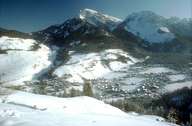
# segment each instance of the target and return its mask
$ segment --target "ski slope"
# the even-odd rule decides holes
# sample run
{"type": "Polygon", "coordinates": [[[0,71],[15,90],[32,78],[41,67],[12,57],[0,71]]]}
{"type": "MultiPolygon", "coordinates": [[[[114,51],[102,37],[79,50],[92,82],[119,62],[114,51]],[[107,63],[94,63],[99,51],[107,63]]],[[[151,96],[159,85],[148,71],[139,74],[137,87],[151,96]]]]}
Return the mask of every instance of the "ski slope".
{"type": "Polygon", "coordinates": [[[9,37],[4,36],[0,38],[0,52],[1,50],[0,57],[0,83],[6,84],[7,85],[9,84],[14,85],[23,84],[24,81],[29,81],[33,79],[36,75],[41,73],[42,71],[46,69],[51,65],[52,61],[54,58],[55,53],[53,52],[47,47],[45,45],[39,44],[38,44],[35,40],[31,39],[11,38],[9,37]]]}
{"type": "Polygon", "coordinates": [[[16,92],[4,98],[0,98],[5,102],[0,103],[0,125],[3,126],[118,126],[116,125],[125,126],[131,125],[138,126],[177,126],[166,122],[160,117],[143,115],[143,116],[135,114],[127,114],[116,108],[97,100],[93,98],[82,96],[83,97],[67,98],[60,98],[49,96],[38,95],[22,92],[16,92]]]}

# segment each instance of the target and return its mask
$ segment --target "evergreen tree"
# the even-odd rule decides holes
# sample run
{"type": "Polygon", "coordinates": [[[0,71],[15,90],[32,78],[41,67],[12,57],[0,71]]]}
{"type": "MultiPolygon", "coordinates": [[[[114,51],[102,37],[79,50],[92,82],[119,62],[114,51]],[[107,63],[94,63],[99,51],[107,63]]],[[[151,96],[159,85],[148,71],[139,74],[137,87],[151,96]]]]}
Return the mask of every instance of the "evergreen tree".
{"type": "Polygon", "coordinates": [[[80,91],[73,88],[70,90],[70,97],[81,96],[81,92],[80,91]]]}
{"type": "Polygon", "coordinates": [[[87,96],[93,97],[93,93],[92,89],[91,82],[87,80],[84,80],[83,93],[86,97],[87,96]]]}

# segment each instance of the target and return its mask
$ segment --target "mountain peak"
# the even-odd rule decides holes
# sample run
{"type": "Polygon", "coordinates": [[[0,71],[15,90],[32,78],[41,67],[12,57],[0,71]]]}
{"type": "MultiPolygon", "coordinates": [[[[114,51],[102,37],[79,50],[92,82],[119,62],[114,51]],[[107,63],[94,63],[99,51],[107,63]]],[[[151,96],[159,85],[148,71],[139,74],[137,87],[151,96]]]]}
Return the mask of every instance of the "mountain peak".
{"type": "Polygon", "coordinates": [[[96,26],[104,26],[108,25],[107,26],[110,30],[114,29],[115,26],[118,26],[116,25],[122,22],[122,20],[115,17],[100,13],[100,12],[90,9],[86,9],[88,8],[85,9],[80,11],[80,16],[79,14],[80,19],[85,20],[89,23],[96,26]]]}
{"type": "Polygon", "coordinates": [[[87,8],[83,10],[80,10],[80,16],[79,14],[80,19],[85,19],[87,13],[88,14],[92,15],[91,14],[93,15],[99,13],[97,11],[90,9],[87,8]]]}
{"type": "Polygon", "coordinates": [[[94,17],[98,16],[99,17],[100,15],[100,18],[103,18],[114,21],[115,22],[121,22],[122,20],[118,18],[111,16],[110,16],[106,14],[101,13],[95,10],[90,9],[86,8],[84,10],[80,10],[80,16],[78,16],[82,19],[84,19],[88,17],[94,17]]]}
{"type": "Polygon", "coordinates": [[[166,20],[167,19],[163,17],[158,15],[151,11],[143,11],[139,12],[133,13],[127,17],[123,24],[125,24],[124,29],[129,32],[133,33],[136,36],[138,36],[144,40],[151,43],[157,43],[168,42],[172,41],[175,37],[175,35],[174,34],[170,32],[169,28],[167,27],[165,22],[166,20]]]}

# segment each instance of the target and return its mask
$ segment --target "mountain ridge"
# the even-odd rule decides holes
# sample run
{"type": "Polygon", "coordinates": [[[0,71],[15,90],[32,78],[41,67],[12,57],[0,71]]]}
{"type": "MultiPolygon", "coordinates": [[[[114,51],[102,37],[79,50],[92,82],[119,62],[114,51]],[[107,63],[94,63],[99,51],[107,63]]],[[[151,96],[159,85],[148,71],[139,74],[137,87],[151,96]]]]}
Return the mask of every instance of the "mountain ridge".
{"type": "MultiPolygon", "coordinates": [[[[101,37],[105,36],[107,38],[112,36],[118,39],[118,41],[131,41],[142,48],[143,47],[149,51],[164,51],[182,50],[186,47],[182,46],[180,38],[185,38],[190,39],[190,37],[187,38],[186,36],[190,36],[190,30],[188,25],[190,25],[190,21],[186,22],[187,23],[185,27],[181,28],[183,20],[180,20],[175,22],[163,17],[158,15],[153,12],[149,11],[143,11],[131,14],[124,20],[118,19],[115,18],[90,9],[85,9],[80,12],[79,17],[73,18],[66,21],[60,25],[54,25],[47,28],[38,32],[32,33],[36,36],[42,37],[40,33],[44,33],[46,37],[44,40],[49,40],[50,37],[52,39],[49,41],[58,41],[58,39],[63,42],[57,42],[61,44],[64,43],[70,43],[74,39],[79,39],[75,41],[87,38],[93,38],[96,36],[101,37]],[[181,23],[179,28],[186,32],[179,33],[177,31],[177,22],[181,23]],[[53,31],[60,31],[61,34],[56,34],[49,31],[50,28],[53,28],[53,31]],[[169,50],[164,46],[168,45],[167,46],[172,45],[169,50]],[[68,26],[63,29],[63,25],[69,25],[68,26]],[[72,22],[76,21],[76,27],[72,22]],[[159,49],[156,45],[160,45],[159,49]],[[66,36],[64,37],[57,37],[59,36],[66,36]],[[188,30],[186,31],[186,26],[188,30]],[[171,43],[175,43],[175,45],[171,43]]],[[[96,42],[101,40],[96,38],[96,42]]]]}

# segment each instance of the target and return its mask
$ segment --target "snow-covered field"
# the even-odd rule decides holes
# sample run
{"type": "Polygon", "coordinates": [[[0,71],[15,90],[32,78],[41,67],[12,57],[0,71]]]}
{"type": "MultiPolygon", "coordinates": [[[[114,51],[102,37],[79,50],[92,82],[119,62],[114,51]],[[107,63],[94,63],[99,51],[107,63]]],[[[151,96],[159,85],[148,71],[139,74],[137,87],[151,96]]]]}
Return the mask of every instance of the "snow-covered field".
{"type": "Polygon", "coordinates": [[[170,92],[173,91],[178,90],[176,89],[181,89],[185,87],[191,88],[192,86],[192,81],[184,81],[186,82],[182,82],[172,83],[165,86],[165,90],[170,92]]]}
{"type": "Polygon", "coordinates": [[[4,36],[0,38],[0,49],[3,50],[27,50],[27,51],[32,49],[32,47],[36,42],[35,40],[29,39],[12,38],[6,36],[4,36]]]}
{"type": "MultiPolygon", "coordinates": [[[[117,76],[116,72],[126,69],[131,65],[137,62],[141,62],[138,59],[134,58],[127,53],[122,50],[118,49],[110,49],[108,50],[102,51],[98,53],[78,54],[74,53],[70,54],[70,58],[69,61],[56,69],[53,74],[59,77],[62,77],[66,75],[70,75],[67,80],[70,82],[78,82],[83,83],[83,81],[82,77],[88,79],[108,78],[113,79],[113,78],[117,78],[120,76],[117,76]],[[122,58],[122,56],[125,61],[121,61],[120,58],[122,58]]],[[[122,74],[117,74],[120,75],[122,74]]]]}
{"type": "Polygon", "coordinates": [[[54,55],[49,48],[41,44],[39,46],[38,44],[35,40],[31,39],[29,39],[11,38],[5,36],[0,38],[0,50],[4,52],[5,53],[0,53],[0,83],[6,84],[21,84],[25,81],[29,81],[33,78],[34,78],[36,74],[39,74],[42,70],[46,69],[50,66],[53,59],[53,55],[54,55]]]}
{"type": "Polygon", "coordinates": [[[170,75],[169,78],[171,81],[177,81],[184,80],[186,77],[186,75],[182,74],[177,74],[175,75],[170,75]]]}
{"type": "Polygon", "coordinates": [[[140,73],[145,74],[154,74],[163,73],[167,73],[172,72],[173,73],[177,71],[175,71],[165,67],[151,67],[153,68],[148,68],[140,73]]]}
{"type": "Polygon", "coordinates": [[[50,96],[37,95],[28,93],[20,92],[16,92],[0,99],[4,102],[0,102],[0,125],[3,126],[118,126],[116,125],[125,126],[131,125],[138,126],[177,126],[166,122],[161,117],[133,114],[127,114],[116,108],[97,100],[93,98],[87,97],[63,98],[58,98],[50,96]]]}

